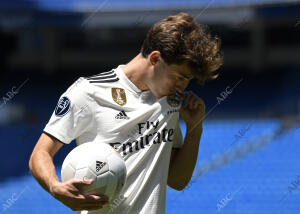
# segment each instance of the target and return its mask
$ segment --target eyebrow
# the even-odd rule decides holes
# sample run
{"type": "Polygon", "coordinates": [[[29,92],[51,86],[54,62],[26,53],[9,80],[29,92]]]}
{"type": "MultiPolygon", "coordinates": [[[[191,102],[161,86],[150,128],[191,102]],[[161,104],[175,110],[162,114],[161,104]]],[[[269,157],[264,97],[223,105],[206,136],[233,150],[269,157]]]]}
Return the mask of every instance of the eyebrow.
{"type": "Polygon", "coordinates": [[[182,74],[182,76],[189,79],[190,78],[194,78],[194,76],[192,75],[188,75],[182,74]]]}

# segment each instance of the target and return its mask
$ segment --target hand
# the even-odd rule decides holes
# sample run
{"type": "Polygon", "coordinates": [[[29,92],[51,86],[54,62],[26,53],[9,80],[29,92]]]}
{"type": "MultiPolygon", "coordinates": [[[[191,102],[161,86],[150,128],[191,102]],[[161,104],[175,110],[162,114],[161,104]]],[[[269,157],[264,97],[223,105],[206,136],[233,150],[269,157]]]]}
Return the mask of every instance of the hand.
{"type": "Polygon", "coordinates": [[[87,210],[97,210],[102,208],[104,204],[108,203],[108,197],[104,195],[103,196],[91,195],[87,195],[80,191],[81,187],[88,185],[90,185],[95,181],[91,180],[77,180],[73,179],[65,182],[57,182],[50,187],[50,192],[54,198],[55,198],[70,208],[74,211],[87,210]]]}
{"type": "Polygon", "coordinates": [[[202,130],[202,122],[204,118],[205,114],[205,105],[204,101],[191,91],[182,94],[182,98],[184,102],[184,104],[180,109],[180,113],[182,117],[186,124],[188,132],[202,130]]]}

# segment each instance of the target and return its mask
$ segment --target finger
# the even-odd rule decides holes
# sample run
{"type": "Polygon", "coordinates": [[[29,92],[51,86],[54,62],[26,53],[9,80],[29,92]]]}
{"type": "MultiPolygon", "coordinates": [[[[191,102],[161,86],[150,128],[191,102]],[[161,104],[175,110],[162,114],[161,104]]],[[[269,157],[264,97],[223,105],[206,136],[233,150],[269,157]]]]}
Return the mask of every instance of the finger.
{"type": "Polygon", "coordinates": [[[103,206],[109,203],[107,202],[96,202],[98,203],[92,202],[94,203],[90,202],[86,202],[84,203],[80,203],[79,205],[80,207],[87,206],[93,207],[94,206],[103,206]]]}
{"type": "Polygon", "coordinates": [[[103,200],[109,201],[109,197],[106,195],[102,194],[100,195],[96,195],[99,197],[103,200]]]}
{"type": "Polygon", "coordinates": [[[196,100],[193,107],[195,108],[193,109],[198,109],[196,108],[200,107],[200,104],[198,100],[196,100]]]}
{"type": "Polygon", "coordinates": [[[190,109],[194,109],[194,107],[197,101],[197,98],[191,91],[188,95],[187,100],[189,110],[190,109]]]}
{"type": "Polygon", "coordinates": [[[200,104],[202,103],[197,103],[195,109],[199,109],[200,110],[202,105],[200,104]]]}
{"type": "Polygon", "coordinates": [[[189,99],[188,104],[188,108],[192,110],[193,108],[194,110],[194,105],[196,102],[196,100],[193,94],[191,94],[190,93],[189,97],[188,101],[189,99]]]}
{"type": "Polygon", "coordinates": [[[82,202],[78,203],[78,206],[82,208],[84,207],[85,208],[94,208],[94,209],[98,207],[98,209],[108,204],[109,203],[108,201],[104,201],[96,202],[95,201],[93,202],[83,201],[85,202],[81,201],[82,202]]]}
{"type": "Polygon", "coordinates": [[[109,202],[108,197],[101,197],[94,195],[93,196],[89,195],[80,195],[74,198],[78,201],[77,202],[81,204],[82,203],[95,203],[93,204],[102,203],[107,203],[109,202]]]}
{"type": "Polygon", "coordinates": [[[191,104],[192,102],[191,106],[192,104],[192,109],[196,109],[198,105],[198,100],[194,98],[193,100],[192,98],[191,104]]]}
{"type": "Polygon", "coordinates": [[[105,206],[109,204],[108,202],[106,203],[102,202],[98,202],[96,203],[76,203],[77,207],[77,208],[81,208],[81,210],[84,209],[90,209],[88,208],[98,209],[103,208],[101,207],[105,206]]]}
{"type": "Polygon", "coordinates": [[[197,97],[195,100],[194,104],[194,108],[198,108],[202,106],[203,105],[203,101],[199,98],[197,97]]]}
{"type": "Polygon", "coordinates": [[[79,203],[84,204],[106,204],[110,202],[107,200],[99,200],[101,199],[97,200],[93,199],[95,200],[86,199],[88,200],[83,200],[79,203]]]}
{"type": "Polygon", "coordinates": [[[193,92],[193,107],[196,108],[200,102],[200,98],[195,94],[193,92]]]}
{"type": "Polygon", "coordinates": [[[77,211],[88,210],[90,211],[91,210],[98,210],[103,208],[103,206],[101,205],[92,205],[94,206],[88,205],[84,205],[86,206],[79,206],[73,210],[77,211]]]}
{"type": "Polygon", "coordinates": [[[189,93],[187,93],[185,97],[184,102],[185,103],[184,108],[186,108],[190,106],[191,98],[191,94],[189,93]]]}
{"type": "Polygon", "coordinates": [[[198,107],[200,105],[202,104],[200,103],[204,103],[202,99],[197,96],[197,95],[192,92],[191,93],[191,100],[192,104],[191,104],[194,109],[198,107]]]}
{"type": "Polygon", "coordinates": [[[199,105],[197,106],[202,108],[203,112],[205,112],[205,105],[204,101],[200,98],[199,99],[198,104],[199,105]]]}
{"type": "Polygon", "coordinates": [[[204,111],[205,109],[205,105],[203,101],[201,100],[199,101],[198,102],[197,107],[199,107],[203,108],[204,111]]]}
{"type": "Polygon", "coordinates": [[[86,206],[82,208],[85,210],[90,210],[88,211],[93,210],[98,210],[103,208],[103,206],[86,206]]]}
{"type": "Polygon", "coordinates": [[[186,94],[185,92],[181,94],[182,107],[185,107],[186,103],[185,101],[187,96],[187,92],[186,94]]]}
{"type": "Polygon", "coordinates": [[[80,195],[81,194],[79,189],[73,184],[72,183],[68,185],[67,184],[68,192],[69,192],[74,195],[80,195]]]}
{"type": "Polygon", "coordinates": [[[91,185],[94,181],[95,180],[73,180],[73,182],[72,182],[74,186],[78,188],[79,187],[91,185]]]}
{"type": "Polygon", "coordinates": [[[73,183],[77,183],[79,184],[84,183],[82,184],[89,183],[93,183],[94,181],[94,179],[90,179],[84,178],[82,179],[72,179],[71,182],[73,183]]]}
{"type": "Polygon", "coordinates": [[[104,195],[84,195],[86,199],[100,201],[109,201],[109,200],[108,196],[104,195]]]}

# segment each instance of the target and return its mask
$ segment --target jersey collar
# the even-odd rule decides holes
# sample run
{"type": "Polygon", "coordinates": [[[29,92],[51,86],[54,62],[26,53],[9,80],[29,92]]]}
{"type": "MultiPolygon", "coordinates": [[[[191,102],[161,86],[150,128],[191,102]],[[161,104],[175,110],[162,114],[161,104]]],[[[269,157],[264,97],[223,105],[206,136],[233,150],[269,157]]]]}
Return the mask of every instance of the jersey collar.
{"type": "Polygon", "coordinates": [[[126,87],[127,86],[135,92],[135,93],[140,94],[141,94],[142,91],[133,84],[127,77],[121,68],[122,65],[119,65],[115,70],[120,80],[125,83],[126,87]]]}

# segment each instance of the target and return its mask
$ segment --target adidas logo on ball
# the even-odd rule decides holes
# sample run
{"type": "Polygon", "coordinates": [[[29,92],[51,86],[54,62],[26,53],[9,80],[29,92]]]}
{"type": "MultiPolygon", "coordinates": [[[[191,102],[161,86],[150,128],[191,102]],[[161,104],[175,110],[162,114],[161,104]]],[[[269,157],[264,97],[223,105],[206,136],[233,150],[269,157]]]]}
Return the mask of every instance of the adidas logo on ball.
{"type": "Polygon", "coordinates": [[[101,169],[106,163],[105,162],[97,161],[96,162],[96,172],[99,172],[101,169]]]}

